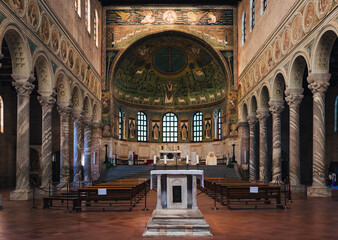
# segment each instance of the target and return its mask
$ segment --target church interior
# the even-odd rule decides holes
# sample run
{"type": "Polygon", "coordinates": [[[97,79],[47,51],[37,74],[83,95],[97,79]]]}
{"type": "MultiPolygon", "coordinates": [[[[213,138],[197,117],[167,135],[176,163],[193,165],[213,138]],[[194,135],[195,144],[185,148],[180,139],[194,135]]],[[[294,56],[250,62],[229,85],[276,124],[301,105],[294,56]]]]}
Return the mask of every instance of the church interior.
{"type": "Polygon", "coordinates": [[[295,239],[326,239],[338,234],[335,224],[338,220],[338,103],[338,0],[189,0],[174,0],[169,2],[158,0],[1,0],[0,5],[0,239],[139,239],[151,236],[160,239],[175,236],[191,239],[295,239]],[[167,208],[177,212],[177,208],[201,211],[202,225],[190,216],[176,220],[175,225],[152,224],[158,212],[167,208]]]}

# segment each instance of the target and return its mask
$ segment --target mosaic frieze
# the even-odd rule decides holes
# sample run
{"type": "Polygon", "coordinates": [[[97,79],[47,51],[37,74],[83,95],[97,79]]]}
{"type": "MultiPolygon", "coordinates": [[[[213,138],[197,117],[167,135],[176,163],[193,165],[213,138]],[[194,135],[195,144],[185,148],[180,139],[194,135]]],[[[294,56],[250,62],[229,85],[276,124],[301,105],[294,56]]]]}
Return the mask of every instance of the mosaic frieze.
{"type": "Polygon", "coordinates": [[[169,24],[182,25],[192,25],[190,24],[199,25],[233,25],[233,9],[225,10],[199,10],[179,9],[175,10],[169,9],[137,10],[134,9],[130,10],[112,10],[108,9],[107,12],[106,22],[107,26],[116,25],[145,25],[149,24],[156,25],[165,25],[169,24]]]}

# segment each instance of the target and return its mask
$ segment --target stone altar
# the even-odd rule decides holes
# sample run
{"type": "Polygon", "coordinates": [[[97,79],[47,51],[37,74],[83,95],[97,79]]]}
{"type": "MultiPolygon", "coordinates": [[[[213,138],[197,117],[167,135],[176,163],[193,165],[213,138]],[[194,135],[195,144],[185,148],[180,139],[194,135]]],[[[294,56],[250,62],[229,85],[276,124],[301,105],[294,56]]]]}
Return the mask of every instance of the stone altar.
{"type": "Polygon", "coordinates": [[[167,151],[161,150],[160,153],[160,159],[164,159],[164,156],[166,156],[166,159],[169,161],[174,161],[176,158],[176,156],[179,161],[181,157],[181,151],[167,151]]]}
{"type": "Polygon", "coordinates": [[[212,236],[209,225],[205,220],[202,213],[197,206],[197,178],[201,178],[201,184],[203,187],[203,170],[151,170],[151,184],[150,188],[152,189],[153,185],[152,179],[155,175],[157,179],[157,202],[156,209],[153,211],[152,216],[147,225],[145,232],[143,233],[143,237],[176,236],[180,237],[189,236],[212,236]]]}

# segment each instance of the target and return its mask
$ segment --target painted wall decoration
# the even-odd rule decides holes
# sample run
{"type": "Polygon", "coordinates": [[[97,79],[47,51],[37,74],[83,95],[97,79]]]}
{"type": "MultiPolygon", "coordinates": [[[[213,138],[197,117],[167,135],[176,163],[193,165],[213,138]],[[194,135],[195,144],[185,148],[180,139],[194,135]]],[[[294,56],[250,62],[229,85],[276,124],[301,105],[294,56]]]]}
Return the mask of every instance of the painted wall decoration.
{"type": "Polygon", "coordinates": [[[182,120],[180,124],[181,136],[181,140],[184,141],[188,140],[189,134],[188,136],[189,131],[188,130],[189,124],[187,120],[182,120]]]}
{"type": "Polygon", "coordinates": [[[205,139],[211,139],[212,137],[212,125],[211,125],[212,123],[211,118],[205,118],[204,123],[204,133],[205,139]]]}
{"type": "Polygon", "coordinates": [[[234,70],[233,72],[234,64],[234,55],[232,50],[220,50],[221,53],[225,60],[227,64],[232,77],[232,81],[231,83],[233,88],[234,86],[234,70]]]}
{"type": "Polygon", "coordinates": [[[46,15],[43,15],[42,18],[41,26],[40,31],[41,37],[43,40],[43,41],[47,43],[49,41],[50,33],[50,27],[48,17],[47,19],[46,15]]]}
{"type": "Polygon", "coordinates": [[[152,122],[152,136],[153,140],[160,140],[161,136],[161,125],[160,121],[154,120],[152,122]]]}
{"type": "Polygon", "coordinates": [[[28,4],[28,17],[29,21],[33,28],[33,29],[37,29],[40,19],[40,15],[38,7],[35,2],[31,1],[28,4]]]}
{"type": "Polygon", "coordinates": [[[111,25],[142,25],[146,24],[159,25],[170,24],[185,25],[193,23],[197,25],[233,25],[233,10],[231,9],[222,10],[206,9],[201,10],[179,9],[174,10],[172,9],[156,9],[146,10],[132,9],[124,10],[107,9],[107,16],[106,21],[108,26],[111,25]]]}
{"type": "Polygon", "coordinates": [[[1,11],[0,14],[0,25],[6,18],[6,17],[1,11]]]}
{"type": "MultiPolygon", "coordinates": [[[[119,99],[127,102],[148,105],[188,105],[215,102],[225,97],[224,93],[219,90],[224,89],[229,85],[227,75],[221,60],[216,53],[206,46],[199,42],[182,33],[174,32],[165,32],[140,40],[127,49],[121,56],[115,68],[114,76],[110,75],[110,79],[114,85],[114,96],[119,99]]],[[[230,64],[229,67],[232,71],[233,57],[232,52],[226,57],[230,64]]],[[[108,52],[107,61],[111,64],[112,59],[116,54],[116,52],[108,52]]],[[[109,64],[106,69],[110,68],[109,64]]]]}
{"type": "Polygon", "coordinates": [[[136,126],[135,119],[133,118],[129,118],[128,131],[128,135],[130,139],[134,139],[136,136],[136,126]]]}

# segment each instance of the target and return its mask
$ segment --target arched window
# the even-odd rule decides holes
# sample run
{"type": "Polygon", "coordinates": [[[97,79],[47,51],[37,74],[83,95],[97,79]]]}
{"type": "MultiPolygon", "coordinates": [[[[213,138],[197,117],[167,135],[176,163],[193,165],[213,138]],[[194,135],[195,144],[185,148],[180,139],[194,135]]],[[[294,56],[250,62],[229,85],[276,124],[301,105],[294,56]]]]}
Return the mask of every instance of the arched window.
{"type": "Polygon", "coordinates": [[[255,25],[255,0],[251,0],[251,31],[252,31],[255,25]]]}
{"type": "Polygon", "coordinates": [[[198,142],[202,141],[203,129],[203,116],[201,112],[197,112],[193,117],[193,140],[194,142],[198,142]]]}
{"type": "Polygon", "coordinates": [[[218,113],[218,119],[217,117],[218,121],[218,126],[217,124],[218,128],[218,139],[221,140],[222,138],[222,127],[221,114],[221,110],[219,110],[218,113]]]}
{"type": "Polygon", "coordinates": [[[178,136],[178,123],[177,116],[173,113],[168,113],[163,116],[163,142],[177,142],[178,136]]]}
{"type": "Polygon", "coordinates": [[[95,9],[94,16],[94,27],[93,31],[95,32],[93,32],[94,40],[96,47],[98,47],[98,14],[97,9],[95,9]]]}
{"type": "Polygon", "coordinates": [[[246,41],[246,15],[245,11],[243,11],[242,18],[242,44],[243,46],[246,41]]]}
{"type": "Polygon", "coordinates": [[[89,33],[90,33],[91,29],[90,22],[90,11],[91,13],[90,4],[90,0],[85,0],[85,24],[89,33]]]}
{"type": "Polygon", "coordinates": [[[335,108],[334,112],[335,110],[334,115],[335,113],[334,117],[335,115],[334,122],[334,132],[337,133],[338,131],[338,95],[335,100],[335,108]]]}
{"type": "Polygon", "coordinates": [[[0,95],[0,133],[4,133],[4,103],[2,98],[0,95]]]}
{"type": "Polygon", "coordinates": [[[74,1],[75,5],[75,10],[80,18],[81,16],[81,0],[76,0],[74,1]]]}
{"type": "Polygon", "coordinates": [[[147,118],[146,114],[142,112],[138,112],[137,115],[137,133],[138,141],[144,142],[147,141],[147,118]]]}
{"type": "Polygon", "coordinates": [[[120,109],[119,114],[119,139],[122,139],[122,113],[120,109]]]}

